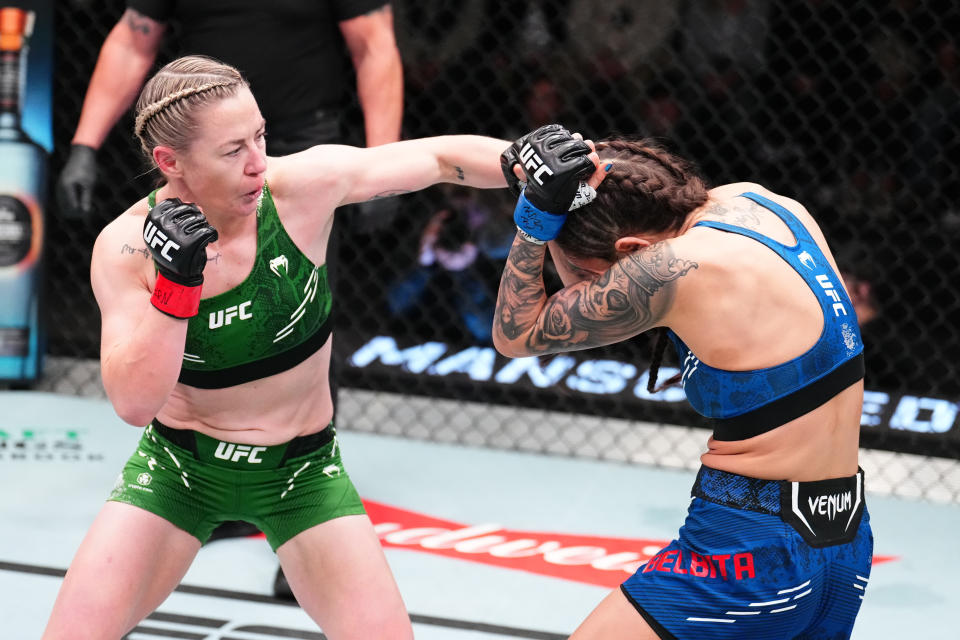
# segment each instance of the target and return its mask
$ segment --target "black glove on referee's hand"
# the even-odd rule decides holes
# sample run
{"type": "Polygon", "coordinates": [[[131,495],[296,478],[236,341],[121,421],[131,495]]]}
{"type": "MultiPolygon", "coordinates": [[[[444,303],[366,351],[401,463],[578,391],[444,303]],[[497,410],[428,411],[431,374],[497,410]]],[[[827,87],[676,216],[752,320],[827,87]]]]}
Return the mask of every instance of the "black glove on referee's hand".
{"type": "Polygon", "coordinates": [[[65,219],[76,219],[89,218],[93,213],[93,198],[97,175],[96,149],[86,145],[78,144],[73,144],[67,161],[57,181],[55,190],[59,214],[65,219]]]}

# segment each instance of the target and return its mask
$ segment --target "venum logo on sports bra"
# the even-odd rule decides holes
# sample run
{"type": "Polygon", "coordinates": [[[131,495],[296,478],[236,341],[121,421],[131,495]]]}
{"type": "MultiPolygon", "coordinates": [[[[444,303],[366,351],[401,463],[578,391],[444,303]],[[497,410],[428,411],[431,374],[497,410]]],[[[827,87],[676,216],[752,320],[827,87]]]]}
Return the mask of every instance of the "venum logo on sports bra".
{"type": "Polygon", "coordinates": [[[248,300],[238,305],[234,305],[209,314],[209,329],[216,329],[226,325],[230,325],[233,319],[246,320],[253,318],[253,313],[248,311],[253,301],[248,300]]]}

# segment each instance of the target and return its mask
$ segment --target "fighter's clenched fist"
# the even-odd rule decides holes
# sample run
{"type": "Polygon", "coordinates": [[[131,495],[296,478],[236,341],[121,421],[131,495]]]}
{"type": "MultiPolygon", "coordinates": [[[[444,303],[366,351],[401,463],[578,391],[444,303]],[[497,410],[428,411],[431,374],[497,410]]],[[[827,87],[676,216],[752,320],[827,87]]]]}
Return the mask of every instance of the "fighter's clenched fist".
{"type": "Polygon", "coordinates": [[[160,311],[173,317],[183,319],[195,316],[198,310],[203,280],[203,270],[207,262],[206,245],[218,239],[218,233],[207,221],[200,209],[194,203],[183,203],[180,199],[173,198],[162,201],[152,208],[145,219],[143,237],[159,271],[151,302],[160,311]]]}

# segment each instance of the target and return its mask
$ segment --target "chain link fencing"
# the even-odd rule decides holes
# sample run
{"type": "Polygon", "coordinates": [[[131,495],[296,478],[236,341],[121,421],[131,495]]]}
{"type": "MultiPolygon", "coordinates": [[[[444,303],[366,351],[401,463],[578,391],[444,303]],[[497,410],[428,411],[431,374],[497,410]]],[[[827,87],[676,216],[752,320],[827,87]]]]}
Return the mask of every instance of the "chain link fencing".
{"type": "MultiPolygon", "coordinates": [[[[697,163],[711,184],[752,180],[806,204],[828,236],[858,313],[867,351],[866,401],[862,426],[863,462],[873,492],[960,502],[960,404],[960,270],[954,245],[960,230],[960,12],[950,0],[852,0],[848,2],[736,0],[545,0],[515,4],[490,0],[398,0],[393,3],[405,74],[404,138],[451,133],[479,133],[512,139],[541,124],[558,121],[597,140],[616,133],[652,136],[697,163]]],[[[335,350],[341,384],[338,419],[342,428],[474,445],[695,469],[707,437],[706,424],[687,408],[680,389],[647,394],[648,337],[581,354],[510,361],[494,353],[489,334],[499,274],[513,234],[511,197],[504,191],[472,191],[440,186],[400,198],[392,215],[344,217],[336,283],[335,350]],[[423,232],[440,211],[450,211],[441,240],[453,254],[469,242],[477,251],[467,268],[454,269],[422,257],[423,232]]],[[[101,180],[94,219],[67,223],[51,211],[47,240],[48,364],[38,388],[102,396],[97,365],[99,321],[88,278],[91,247],[101,227],[153,187],[131,135],[133,117],[126,115],[100,151],[101,180]]],[[[125,8],[120,1],[57,0],[53,176],[62,168],[99,47],[125,8]]],[[[348,139],[356,140],[362,127],[355,99],[347,109],[348,139]]],[[[175,54],[175,28],[159,60],[161,65],[175,54]]]]}

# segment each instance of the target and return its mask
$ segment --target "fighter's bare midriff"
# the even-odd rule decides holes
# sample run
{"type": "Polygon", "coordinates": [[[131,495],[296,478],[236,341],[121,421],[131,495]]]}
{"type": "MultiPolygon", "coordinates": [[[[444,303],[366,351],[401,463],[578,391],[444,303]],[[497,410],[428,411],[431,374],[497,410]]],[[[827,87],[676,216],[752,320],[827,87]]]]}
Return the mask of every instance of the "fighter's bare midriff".
{"type": "Polygon", "coordinates": [[[858,446],[863,385],[862,380],[843,391],[828,402],[807,414],[773,430],[751,438],[735,441],[720,441],[710,437],[708,444],[708,451],[701,456],[701,462],[708,467],[756,478],[775,480],[810,481],[851,476],[857,472],[858,446]]]}
{"type": "Polygon", "coordinates": [[[180,384],[176,385],[157,417],[162,423],[174,428],[192,429],[220,440],[245,444],[270,445],[286,442],[296,437],[320,431],[329,424],[334,415],[327,375],[331,353],[332,337],[323,348],[295,367],[275,375],[235,386],[221,389],[199,389],[180,384]]]}

